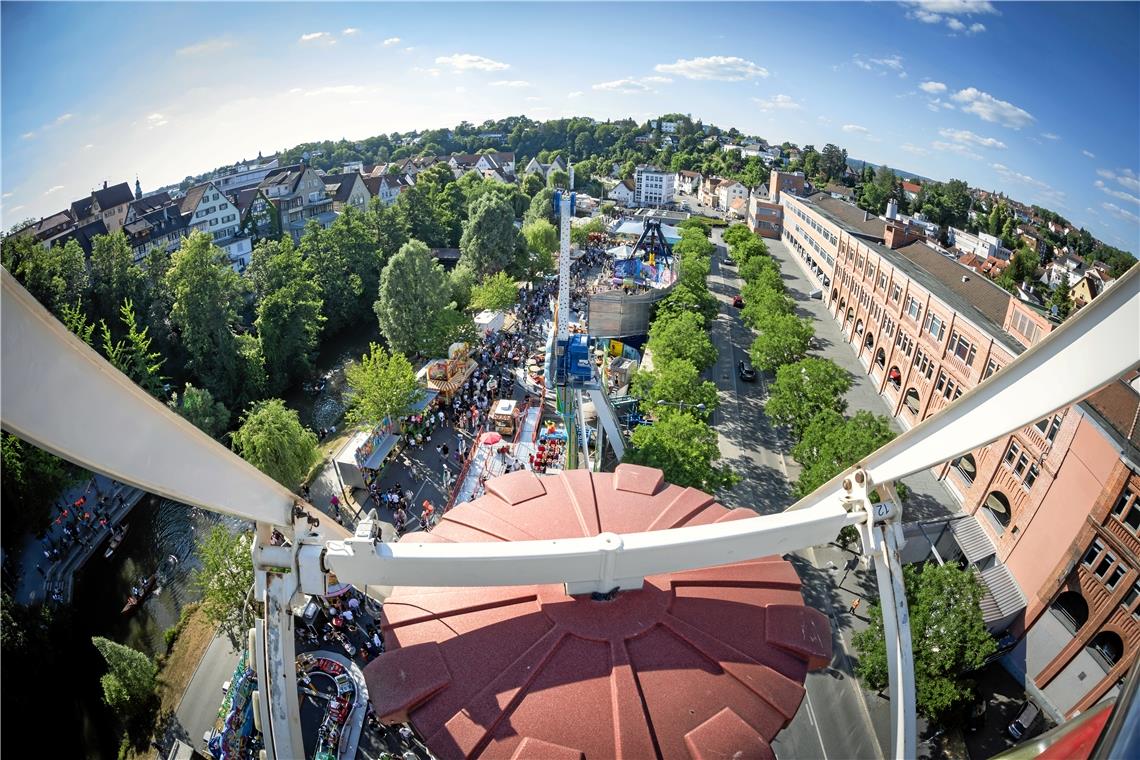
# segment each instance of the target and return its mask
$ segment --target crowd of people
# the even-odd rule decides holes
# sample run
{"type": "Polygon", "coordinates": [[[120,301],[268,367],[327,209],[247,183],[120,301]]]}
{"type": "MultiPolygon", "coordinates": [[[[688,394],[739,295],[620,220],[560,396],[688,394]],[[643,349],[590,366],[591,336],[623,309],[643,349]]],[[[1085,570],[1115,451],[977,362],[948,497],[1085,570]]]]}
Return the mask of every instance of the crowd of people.
{"type": "MultiPolygon", "coordinates": [[[[88,547],[104,539],[108,531],[114,529],[110,521],[115,508],[123,506],[125,498],[120,490],[113,495],[103,492],[96,478],[92,477],[81,494],[76,499],[56,505],[53,522],[44,529],[40,538],[42,552],[45,562],[37,563],[36,570],[44,578],[55,563],[62,561],[71,553],[88,547]]],[[[118,486],[117,481],[111,481],[113,489],[118,486]]]]}

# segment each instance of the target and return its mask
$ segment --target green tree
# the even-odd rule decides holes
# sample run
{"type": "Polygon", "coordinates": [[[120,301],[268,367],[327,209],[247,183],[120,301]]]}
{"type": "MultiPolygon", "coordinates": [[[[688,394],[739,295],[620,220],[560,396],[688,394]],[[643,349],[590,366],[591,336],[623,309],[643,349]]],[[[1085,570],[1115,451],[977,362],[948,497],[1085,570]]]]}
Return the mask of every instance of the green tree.
{"type": "Polygon", "coordinates": [[[103,352],[111,364],[154,397],[162,400],[166,394],[164,388],[166,377],[160,373],[165,360],[159,352],[151,350],[151,340],[147,333],[149,328],[140,328],[132,302],[127,300],[120,307],[120,322],[125,330],[125,337],[117,342],[112,340],[112,331],[105,322],[101,322],[103,341],[103,352]]]}
{"type": "Polygon", "coordinates": [[[138,715],[155,698],[157,683],[157,668],[152,660],[143,653],[105,638],[97,636],[92,638],[92,642],[107,663],[109,671],[100,677],[104,701],[114,711],[129,716],[138,715]]]}
{"type": "Polygon", "coordinates": [[[755,329],[775,318],[786,315],[793,315],[795,307],[790,298],[782,292],[768,287],[749,288],[748,297],[742,312],[742,318],[746,324],[755,329]]]}
{"type": "Polygon", "coordinates": [[[401,218],[395,206],[385,205],[378,196],[371,199],[369,211],[368,221],[375,231],[374,241],[379,257],[377,269],[377,278],[385,263],[408,239],[408,232],[403,226],[401,218]]]}
{"type": "Polygon", "coordinates": [[[1057,311],[1057,316],[1063,320],[1068,316],[1072,308],[1071,290],[1066,277],[1062,277],[1061,281],[1054,289],[1047,303],[1051,307],[1055,307],[1057,311]]]}
{"type": "Polygon", "coordinates": [[[722,236],[725,244],[732,248],[755,236],[746,224],[740,223],[735,223],[726,228],[722,236]]]}
{"type": "Polygon", "coordinates": [[[550,188],[544,188],[534,195],[528,208],[524,216],[524,223],[529,223],[540,220],[545,220],[552,223],[555,218],[555,209],[553,203],[554,191],[550,188]]]}
{"type": "Polygon", "coordinates": [[[232,641],[244,641],[253,615],[251,607],[251,590],[254,579],[251,550],[250,533],[232,533],[225,525],[215,525],[198,545],[198,554],[201,565],[192,575],[192,583],[202,596],[202,610],[209,620],[221,626],[232,641]]]}
{"type": "Polygon", "coordinates": [[[562,189],[564,190],[569,189],[569,176],[568,172],[557,169],[553,169],[548,173],[547,180],[547,186],[551,188],[562,189]]]}
{"type": "Polygon", "coordinates": [[[851,419],[844,419],[842,415],[832,409],[825,409],[814,417],[804,430],[801,438],[792,451],[793,456],[803,467],[795,486],[797,496],[804,497],[826,482],[891,440],[894,434],[886,417],[859,410],[851,419]]]}
{"type": "Polygon", "coordinates": [[[96,319],[102,319],[112,324],[112,331],[117,336],[119,332],[116,318],[120,315],[121,306],[126,301],[134,301],[141,293],[143,271],[134,264],[134,254],[124,233],[120,230],[108,235],[96,236],[93,241],[90,263],[90,274],[92,297],[92,305],[96,319]]]}
{"type": "Polygon", "coordinates": [[[302,426],[296,411],[287,407],[281,399],[269,399],[252,404],[242,417],[240,426],[232,435],[232,447],[242,457],[275,480],[290,489],[296,488],[320,456],[316,434],[302,426]]]}
{"type": "Polygon", "coordinates": [[[810,320],[786,314],[768,316],[759,326],[759,333],[752,344],[749,353],[754,365],[765,371],[772,371],[782,366],[794,363],[806,356],[814,331],[810,320]]]}
{"type": "Polygon", "coordinates": [[[533,198],[545,185],[542,176],[535,171],[526,175],[523,179],[521,185],[521,191],[529,198],[533,198]]]}
{"type": "Polygon", "coordinates": [[[94,324],[88,320],[80,302],[72,305],[64,305],[59,316],[60,321],[74,334],[88,345],[92,347],[94,324]]]}
{"type": "Polygon", "coordinates": [[[844,177],[847,167],[847,151],[831,143],[825,145],[820,155],[819,170],[823,176],[832,181],[839,181],[844,177]]]}
{"type": "Polygon", "coordinates": [[[432,259],[426,244],[412,239],[386,265],[382,275],[378,299],[374,307],[382,333],[392,349],[410,356],[441,356],[464,322],[452,303],[448,277],[440,265],[432,259]]]}
{"type": "Polygon", "coordinates": [[[505,272],[499,272],[494,275],[485,278],[472,289],[470,304],[471,309],[477,311],[481,310],[504,311],[514,306],[518,299],[518,287],[514,279],[505,272]]]}
{"type": "Polygon", "coordinates": [[[667,482],[711,492],[719,488],[732,486],[738,479],[728,466],[716,464],[720,457],[716,431],[687,411],[674,411],[661,412],[655,424],[638,426],[632,433],[631,440],[623,461],[661,469],[667,482]]]}
{"type": "Polygon", "coordinates": [[[238,322],[238,309],[244,301],[244,283],[232,268],[225,252],[213,245],[212,236],[196,230],[185,238],[180,249],[173,255],[172,264],[165,276],[165,282],[174,299],[170,316],[188,355],[188,367],[207,389],[224,401],[233,401],[241,396],[240,386],[243,376],[238,343],[234,330],[238,322]]]}
{"type": "Polygon", "coordinates": [[[196,388],[187,382],[182,393],[174,392],[167,405],[172,409],[211,437],[218,438],[228,428],[230,415],[224,404],[215,400],[209,390],[196,388]]]}
{"type": "Polygon", "coordinates": [[[665,319],[657,318],[650,327],[647,347],[657,361],[664,361],[672,358],[687,360],[699,369],[704,369],[716,362],[717,352],[706,330],[701,315],[691,312],[683,312],[672,315],[665,319]]]}
{"type": "Polygon", "coordinates": [[[43,305],[55,314],[60,315],[66,306],[82,302],[88,286],[88,276],[83,250],[75,240],[71,238],[65,245],[54,245],[46,249],[40,246],[22,247],[12,243],[5,255],[18,261],[16,269],[13,273],[29,292],[43,305]],[[14,250],[22,250],[22,256],[13,255],[14,250]]]}
{"type": "Polygon", "coordinates": [[[809,357],[792,364],[781,366],[776,372],[776,379],[770,387],[769,397],[766,403],[767,414],[777,424],[789,427],[798,438],[816,415],[827,409],[842,412],[847,408],[843,396],[851,387],[851,378],[847,372],[830,360],[809,357]]]}
{"type": "Polygon", "coordinates": [[[509,203],[491,196],[486,196],[473,203],[460,242],[460,247],[464,261],[478,277],[491,275],[500,271],[516,269],[525,248],[525,243],[519,231],[514,225],[515,218],[513,210],[509,203]]]}
{"type": "Polygon", "coordinates": [[[402,191],[398,197],[395,206],[398,217],[409,238],[422,241],[430,248],[438,248],[449,247],[448,230],[441,220],[437,218],[428,189],[421,189],[418,185],[402,191]]]}
{"type": "MultiPolygon", "coordinates": [[[[966,675],[980,668],[998,646],[986,629],[980,604],[984,589],[972,571],[959,569],[955,563],[941,565],[905,566],[904,574],[914,658],[916,701],[918,711],[933,721],[941,722],[955,710],[967,704],[974,697],[974,682],[966,675]]],[[[853,642],[860,654],[857,670],[860,677],[869,688],[880,690],[888,685],[887,655],[881,606],[875,602],[867,612],[872,625],[854,635],[853,642]]]]}
{"type": "Polygon", "coordinates": [[[397,352],[389,353],[376,343],[371,343],[369,354],[364,355],[359,362],[354,362],[345,369],[348,389],[346,416],[350,424],[375,426],[386,419],[394,421],[407,415],[416,402],[422,398],[423,390],[410,363],[404,355],[397,352]]]}
{"type": "Polygon", "coordinates": [[[701,379],[700,374],[692,363],[684,359],[666,359],[655,365],[652,370],[638,370],[632,380],[630,393],[641,400],[645,408],[659,411],[657,401],[666,401],[667,405],[684,405],[684,410],[706,421],[717,406],[718,396],[715,383],[701,379]],[[696,407],[704,405],[703,411],[696,407]]]}
{"type": "Polygon", "coordinates": [[[313,265],[286,238],[281,241],[261,241],[255,248],[249,271],[257,297],[256,318],[255,322],[264,356],[269,392],[280,392],[296,379],[310,373],[325,317],[322,313],[322,302],[320,288],[315,278],[313,265]]]}
{"type": "MultiPolygon", "coordinates": [[[[755,235],[742,240],[731,247],[731,257],[735,263],[742,267],[756,259],[769,256],[767,246],[763,239],[755,235]]],[[[743,269],[740,276],[744,277],[743,269]]]]}
{"type": "Polygon", "coordinates": [[[529,255],[527,273],[532,280],[554,269],[554,256],[558,249],[558,233],[553,224],[547,219],[538,219],[524,224],[521,231],[523,235],[529,255]]]}

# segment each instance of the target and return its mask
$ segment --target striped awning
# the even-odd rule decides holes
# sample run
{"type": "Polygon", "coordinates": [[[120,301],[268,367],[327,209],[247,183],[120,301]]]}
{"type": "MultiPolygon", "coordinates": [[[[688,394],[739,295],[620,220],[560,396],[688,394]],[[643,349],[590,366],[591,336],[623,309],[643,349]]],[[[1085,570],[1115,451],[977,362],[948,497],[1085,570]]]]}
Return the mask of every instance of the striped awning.
{"type": "Polygon", "coordinates": [[[949,526],[957,544],[961,548],[969,563],[974,564],[990,556],[995,554],[995,546],[974,515],[968,515],[962,518],[951,521],[949,526]]]}
{"type": "Polygon", "coordinates": [[[1027,606],[1027,599],[1009,569],[996,558],[994,544],[974,515],[968,515],[948,523],[956,542],[985,589],[980,603],[984,621],[989,624],[1004,620],[1027,606]]]}

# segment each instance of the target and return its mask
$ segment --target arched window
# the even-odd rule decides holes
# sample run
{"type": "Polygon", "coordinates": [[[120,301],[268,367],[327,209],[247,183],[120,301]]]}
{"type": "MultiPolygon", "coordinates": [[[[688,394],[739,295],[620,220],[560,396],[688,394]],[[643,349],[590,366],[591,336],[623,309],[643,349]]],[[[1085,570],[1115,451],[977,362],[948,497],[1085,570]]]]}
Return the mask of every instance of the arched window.
{"type": "Polygon", "coordinates": [[[831,300],[834,302],[838,297],[838,290],[833,288],[831,296],[831,300]]]}
{"type": "Polygon", "coordinates": [[[917,415],[919,411],[920,399],[918,391],[912,387],[906,391],[904,402],[905,406],[909,409],[911,413],[917,415]]]}
{"type": "Polygon", "coordinates": [[[890,369],[887,376],[889,384],[897,391],[901,386],[901,373],[898,366],[894,365],[890,369]]]}
{"type": "Polygon", "coordinates": [[[881,368],[885,366],[885,352],[881,347],[876,353],[874,361],[876,365],[881,368]]]}
{"type": "Polygon", "coordinates": [[[968,453],[952,461],[952,466],[967,484],[972,484],[977,474],[976,466],[976,462],[972,454],[968,453]]]}
{"type": "Polygon", "coordinates": [[[1088,604],[1079,592],[1070,590],[1060,594],[1051,607],[1056,614],[1074,635],[1087,622],[1089,611],[1088,604]]]}
{"type": "Polygon", "coordinates": [[[864,323],[862,319],[856,321],[855,332],[858,335],[862,335],[864,331],[864,323]]]}
{"type": "Polygon", "coordinates": [[[852,308],[848,308],[845,320],[845,324],[850,321],[854,318],[854,311],[853,306],[852,308]]]}
{"type": "Polygon", "coordinates": [[[992,491],[987,496],[983,506],[997,522],[1003,530],[1009,525],[1011,514],[1010,506],[1008,500],[1005,495],[998,491],[992,491]]]}
{"type": "Polygon", "coordinates": [[[1089,643],[1087,647],[1093,655],[1106,669],[1110,669],[1121,659],[1124,649],[1123,642],[1120,636],[1112,631],[1100,631],[1089,643]]]}
{"type": "Polygon", "coordinates": [[[868,332],[864,341],[864,347],[869,349],[873,348],[874,344],[874,338],[872,333],[868,332]]]}

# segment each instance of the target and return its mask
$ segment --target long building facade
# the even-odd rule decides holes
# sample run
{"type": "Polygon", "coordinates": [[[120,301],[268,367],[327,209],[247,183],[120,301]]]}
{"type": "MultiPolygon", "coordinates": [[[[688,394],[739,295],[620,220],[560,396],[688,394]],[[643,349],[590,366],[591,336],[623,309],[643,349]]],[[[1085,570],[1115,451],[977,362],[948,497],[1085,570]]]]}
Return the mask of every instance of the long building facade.
{"type": "MultiPolygon", "coordinates": [[[[963,513],[949,522],[962,564],[973,567],[987,588],[982,611],[991,631],[1011,634],[1018,642],[1003,660],[1056,718],[1073,716],[1116,690],[1140,648],[1140,387],[1134,371],[1131,383],[1116,382],[1083,401],[935,469],[963,513]]],[[[958,263],[902,221],[872,216],[850,204],[821,193],[806,196],[772,190],[773,200],[783,208],[781,239],[799,258],[802,269],[818,288],[872,383],[899,424],[906,429],[929,417],[1001,369],[1055,327],[1049,318],[958,263]]]]}

